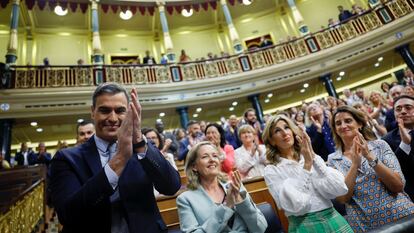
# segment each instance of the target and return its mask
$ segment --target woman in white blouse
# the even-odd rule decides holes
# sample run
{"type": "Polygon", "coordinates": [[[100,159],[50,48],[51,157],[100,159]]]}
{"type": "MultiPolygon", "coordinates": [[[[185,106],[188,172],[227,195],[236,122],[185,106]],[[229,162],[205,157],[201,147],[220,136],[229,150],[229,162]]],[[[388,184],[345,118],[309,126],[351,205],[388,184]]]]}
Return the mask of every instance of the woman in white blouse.
{"type": "Polygon", "coordinates": [[[266,158],[265,154],[266,150],[265,146],[263,144],[259,145],[255,142],[256,134],[256,130],[252,126],[248,125],[242,125],[239,129],[239,137],[242,143],[242,146],[235,150],[235,165],[242,176],[242,178],[249,177],[263,176],[265,166],[266,162],[266,158]]]}
{"type": "Polygon", "coordinates": [[[348,190],[344,180],[344,176],[338,171],[325,165],[325,163],[321,157],[315,154],[312,148],[309,136],[305,133],[303,129],[300,129],[286,116],[279,115],[272,118],[267,124],[264,131],[263,136],[264,141],[267,148],[267,159],[271,165],[265,167],[264,177],[270,192],[276,202],[278,207],[284,210],[289,222],[289,232],[353,232],[346,220],[334,209],[330,199],[346,194],[348,190]]]}

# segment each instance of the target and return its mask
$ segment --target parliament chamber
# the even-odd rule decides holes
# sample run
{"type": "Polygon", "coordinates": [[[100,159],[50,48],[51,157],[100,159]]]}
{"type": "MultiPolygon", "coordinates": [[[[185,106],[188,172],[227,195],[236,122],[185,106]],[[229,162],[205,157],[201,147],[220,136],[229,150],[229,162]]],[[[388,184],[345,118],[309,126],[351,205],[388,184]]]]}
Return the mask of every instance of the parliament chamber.
{"type": "MultiPolygon", "coordinates": [[[[404,83],[407,69],[414,70],[414,0],[408,0],[169,0],[162,1],[148,0],[2,0],[0,4],[0,142],[1,161],[9,164],[0,166],[0,233],[17,232],[60,232],[61,225],[49,204],[49,163],[30,163],[29,154],[20,165],[17,155],[25,143],[30,153],[36,154],[42,144],[52,157],[60,148],[80,146],[77,137],[79,123],[90,120],[93,101],[91,97],[96,87],[106,82],[122,84],[129,92],[135,87],[142,107],[142,127],[154,127],[155,122],[163,122],[166,132],[173,134],[180,128],[185,130],[190,121],[217,122],[227,127],[229,117],[234,115],[242,119],[246,109],[255,109],[257,120],[264,125],[268,117],[332,96],[339,99],[349,98],[344,94],[348,90],[380,91],[383,83],[404,83]],[[338,18],[338,5],[348,9],[360,9],[345,19],[338,18]]],[[[289,220],[272,196],[263,176],[252,177],[246,176],[242,181],[253,202],[260,208],[271,207],[273,225],[267,228],[288,233],[289,220]]],[[[187,190],[188,178],[184,169],[185,163],[174,156],[182,187],[175,195],[156,195],[156,205],[169,232],[180,232],[180,222],[176,198],[187,190]]],[[[369,232],[414,232],[413,215],[375,229],[369,232]]]]}

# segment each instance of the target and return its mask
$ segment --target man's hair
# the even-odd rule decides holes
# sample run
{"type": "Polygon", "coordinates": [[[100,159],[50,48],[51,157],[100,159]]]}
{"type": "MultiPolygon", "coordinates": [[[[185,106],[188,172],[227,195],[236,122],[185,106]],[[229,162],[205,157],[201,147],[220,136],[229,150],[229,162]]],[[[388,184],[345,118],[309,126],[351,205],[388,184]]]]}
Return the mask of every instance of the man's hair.
{"type": "Polygon", "coordinates": [[[396,104],[399,100],[404,99],[409,99],[413,101],[414,101],[414,97],[407,95],[401,95],[395,99],[394,102],[394,106],[396,106],[396,104]]]}
{"type": "Polygon", "coordinates": [[[191,125],[198,124],[199,126],[200,123],[199,122],[194,120],[190,120],[187,124],[187,126],[186,124],[187,130],[191,125]]]}
{"type": "Polygon", "coordinates": [[[76,129],[78,135],[79,131],[79,127],[84,126],[90,124],[94,125],[95,124],[91,121],[89,120],[85,120],[83,121],[78,123],[76,129]]]}
{"type": "Polygon", "coordinates": [[[99,96],[106,94],[114,95],[120,93],[124,93],[124,94],[127,99],[128,104],[129,102],[129,97],[127,92],[125,88],[122,86],[118,84],[114,83],[101,83],[95,90],[92,99],[92,106],[95,107],[96,105],[96,101],[99,96]]]}

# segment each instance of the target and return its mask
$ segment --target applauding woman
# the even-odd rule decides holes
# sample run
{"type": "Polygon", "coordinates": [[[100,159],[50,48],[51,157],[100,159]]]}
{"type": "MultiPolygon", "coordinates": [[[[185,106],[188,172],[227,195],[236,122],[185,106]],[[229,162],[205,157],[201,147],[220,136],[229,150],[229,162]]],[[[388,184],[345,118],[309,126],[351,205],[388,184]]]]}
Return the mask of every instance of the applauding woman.
{"type": "Polygon", "coordinates": [[[185,170],[188,180],[188,190],[178,196],[177,202],[181,231],[185,232],[212,232],[216,233],[233,232],[251,232],[257,233],[264,232],[267,227],[267,222],[263,215],[253,202],[244,187],[242,186],[240,174],[236,171],[232,173],[232,181],[227,182],[226,175],[220,172],[220,167],[219,152],[216,146],[209,142],[200,142],[192,148],[188,154],[185,166],[185,170]]]}
{"type": "Polygon", "coordinates": [[[346,204],[346,210],[348,217],[348,221],[355,232],[364,232],[374,228],[397,220],[406,216],[414,214],[414,205],[410,200],[407,194],[403,192],[405,180],[396,157],[386,142],[382,140],[377,140],[374,134],[367,123],[363,113],[349,106],[343,106],[338,108],[332,119],[332,127],[336,144],[339,149],[334,153],[329,155],[328,160],[329,165],[336,168],[345,175],[345,179],[348,189],[347,193],[337,198],[338,201],[346,204]]]}
{"type": "Polygon", "coordinates": [[[265,169],[264,177],[269,189],[279,208],[283,209],[289,221],[289,232],[352,232],[352,230],[346,221],[334,208],[330,199],[346,194],[348,190],[344,181],[344,177],[341,173],[334,169],[326,166],[322,158],[314,153],[309,136],[305,133],[303,129],[299,129],[287,116],[279,115],[271,119],[267,124],[264,131],[263,137],[267,150],[267,158],[270,164],[265,169]]]}

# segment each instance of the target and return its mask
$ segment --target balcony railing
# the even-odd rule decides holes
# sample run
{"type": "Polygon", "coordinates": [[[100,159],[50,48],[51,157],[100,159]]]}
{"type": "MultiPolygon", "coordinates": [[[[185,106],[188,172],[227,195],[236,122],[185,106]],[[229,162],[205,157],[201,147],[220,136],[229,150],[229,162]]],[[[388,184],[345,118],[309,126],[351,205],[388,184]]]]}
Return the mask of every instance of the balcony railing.
{"type": "Polygon", "coordinates": [[[367,11],[340,24],[303,37],[267,48],[246,52],[242,54],[204,61],[162,65],[113,65],[91,66],[52,66],[48,67],[38,66],[12,66],[10,77],[7,82],[1,82],[0,87],[20,89],[31,88],[39,88],[92,86],[104,82],[113,82],[138,85],[182,82],[220,77],[232,74],[237,74],[270,66],[293,60],[310,54],[319,52],[353,39],[372,31],[409,14],[414,11],[414,0],[391,0],[372,10],[367,11]]]}

